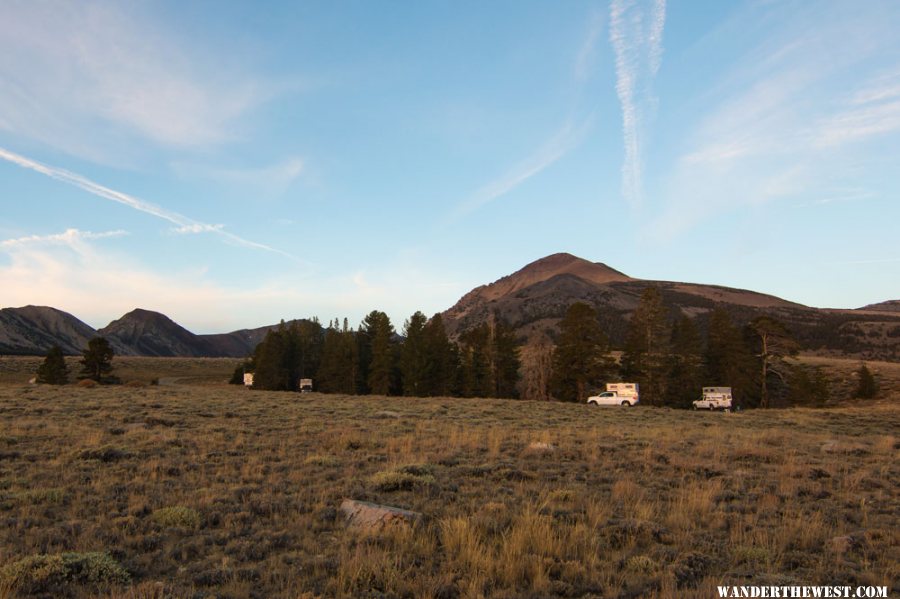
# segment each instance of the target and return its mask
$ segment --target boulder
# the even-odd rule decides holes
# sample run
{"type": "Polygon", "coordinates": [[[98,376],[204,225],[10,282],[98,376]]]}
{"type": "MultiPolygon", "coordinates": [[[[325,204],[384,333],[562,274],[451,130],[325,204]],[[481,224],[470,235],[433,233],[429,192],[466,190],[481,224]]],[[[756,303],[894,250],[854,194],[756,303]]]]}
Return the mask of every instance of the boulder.
{"type": "Polygon", "coordinates": [[[421,513],[390,506],[355,500],[345,499],[340,506],[340,511],[344,516],[349,526],[361,530],[375,532],[396,524],[413,524],[420,521],[423,517],[421,513]]]}

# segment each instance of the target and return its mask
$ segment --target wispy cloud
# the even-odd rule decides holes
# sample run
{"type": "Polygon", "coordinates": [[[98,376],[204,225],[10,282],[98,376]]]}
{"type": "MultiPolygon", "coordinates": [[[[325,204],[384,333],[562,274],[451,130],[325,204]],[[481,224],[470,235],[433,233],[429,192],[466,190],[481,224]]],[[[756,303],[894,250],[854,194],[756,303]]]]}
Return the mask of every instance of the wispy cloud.
{"type": "Polygon", "coordinates": [[[5,249],[18,248],[23,246],[48,244],[63,245],[74,247],[83,241],[126,236],[129,232],[122,230],[118,230],[102,232],[97,233],[71,228],[60,234],[42,235],[34,235],[0,241],[0,247],[5,249]]]}
{"type": "Polygon", "coordinates": [[[592,13],[589,20],[588,30],[583,40],[576,57],[574,70],[576,82],[584,83],[591,75],[593,69],[594,57],[597,43],[604,29],[605,21],[603,13],[598,10],[592,13]]]}
{"type": "Polygon", "coordinates": [[[544,170],[559,160],[580,143],[592,124],[593,119],[589,118],[579,123],[567,122],[536,151],[524,160],[510,169],[507,173],[475,191],[471,196],[457,207],[456,217],[464,216],[509,193],[526,181],[544,170]]]}
{"type": "Polygon", "coordinates": [[[814,144],[819,147],[833,147],[845,144],[863,141],[869,138],[900,131],[900,71],[884,76],[876,77],[847,99],[836,113],[821,120],[815,128],[814,144]]]}
{"type": "Polygon", "coordinates": [[[765,22],[767,35],[754,43],[713,88],[704,91],[698,119],[687,127],[683,151],[663,185],[666,190],[663,209],[644,227],[643,238],[665,242],[718,214],[748,207],[758,207],[777,200],[792,199],[798,207],[824,206],[841,201],[861,200],[879,196],[876,155],[867,151],[864,143],[900,133],[900,74],[888,57],[900,50],[892,23],[900,13],[895,3],[874,3],[862,5],[826,4],[822,6],[759,4],[738,13],[722,30],[732,37],[765,22]],[[841,50],[823,61],[823,53],[840,46],[841,50]]]}
{"type": "Polygon", "coordinates": [[[448,287],[462,294],[461,286],[447,282],[445,273],[436,273],[426,265],[400,264],[381,264],[379,269],[339,273],[316,277],[314,285],[303,273],[282,271],[270,280],[258,275],[243,278],[236,284],[219,283],[207,275],[205,266],[168,265],[161,269],[155,269],[113,248],[98,246],[103,237],[114,237],[116,232],[94,233],[68,231],[60,235],[36,236],[8,241],[0,249],[5,259],[0,261],[0,287],[4,304],[10,306],[32,304],[53,306],[72,313],[97,328],[137,306],[162,312],[195,333],[216,333],[277,323],[280,319],[319,316],[324,319],[346,315],[354,325],[375,306],[392,307],[391,318],[400,323],[416,310],[437,311],[447,304],[448,287]],[[398,295],[398,289],[412,290],[398,295]]]}
{"type": "Polygon", "coordinates": [[[239,246],[262,250],[281,255],[296,261],[294,256],[282,250],[260,243],[245,239],[222,229],[222,225],[213,225],[200,222],[176,212],[168,210],[125,193],[106,187],[70,171],[46,165],[2,148],[0,148],[0,159],[39,173],[81,189],[91,194],[129,207],[140,212],[148,214],[176,225],[176,232],[207,232],[214,233],[239,246]]]}
{"type": "Polygon", "coordinates": [[[4,4],[0,32],[0,128],[88,159],[116,160],[116,153],[131,147],[134,137],[171,147],[203,147],[240,137],[239,124],[241,117],[274,94],[275,86],[248,74],[238,53],[212,55],[194,40],[179,36],[152,14],[152,5],[125,3],[96,3],[74,4],[52,0],[48,2],[16,2],[4,4]],[[227,62],[229,69],[217,68],[227,62]]]}
{"type": "Polygon", "coordinates": [[[643,196],[643,150],[647,125],[646,121],[652,114],[656,101],[651,92],[651,84],[660,67],[663,53],[662,39],[665,22],[666,0],[653,0],[650,5],[634,0],[613,0],[610,4],[610,40],[615,54],[616,88],[622,111],[625,156],[622,168],[622,192],[627,201],[634,206],[640,206],[643,196]]]}
{"type": "MultiPolygon", "coordinates": [[[[573,109],[565,121],[557,130],[529,155],[498,177],[479,188],[457,205],[450,218],[460,218],[508,194],[564,157],[581,143],[595,122],[593,113],[584,116],[583,112],[573,109]]],[[[580,96],[589,77],[596,46],[603,28],[604,22],[602,13],[596,11],[591,14],[586,32],[573,61],[573,77],[576,84],[576,96],[580,96]]]]}
{"type": "Polygon", "coordinates": [[[231,168],[176,162],[171,165],[175,173],[184,178],[200,178],[228,184],[245,186],[271,194],[278,195],[282,193],[293,183],[304,174],[306,168],[305,161],[301,158],[294,155],[272,164],[254,168],[231,168]]]}

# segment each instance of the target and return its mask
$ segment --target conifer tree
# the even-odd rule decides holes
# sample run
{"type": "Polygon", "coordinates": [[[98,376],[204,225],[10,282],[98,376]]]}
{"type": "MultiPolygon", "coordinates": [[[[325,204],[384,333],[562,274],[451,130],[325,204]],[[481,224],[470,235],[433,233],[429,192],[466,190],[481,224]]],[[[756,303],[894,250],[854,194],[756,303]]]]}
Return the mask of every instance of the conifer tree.
{"type": "Polygon", "coordinates": [[[630,318],[622,359],[622,375],[626,380],[637,382],[640,386],[641,401],[654,405],[660,404],[665,396],[666,375],[670,337],[671,337],[661,293],[657,287],[648,287],[643,292],[638,306],[630,318]]]}
{"type": "Polygon", "coordinates": [[[59,346],[53,345],[48,352],[43,363],[38,367],[36,379],[38,383],[46,384],[63,385],[67,384],[68,380],[68,370],[62,350],[59,346]]]}
{"type": "Polygon", "coordinates": [[[464,369],[462,394],[467,397],[493,397],[496,387],[493,368],[490,343],[491,339],[490,327],[487,323],[483,323],[460,334],[462,368],[464,369]]]}
{"type": "Polygon", "coordinates": [[[556,398],[561,400],[582,402],[586,400],[592,387],[599,385],[611,369],[613,363],[608,353],[608,341],[598,322],[595,310],[587,304],[579,302],[570,306],[560,324],[560,335],[552,359],[553,368],[550,384],[551,391],[556,398]]]}
{"type": "Polygon", "coordinates": [[[871,372],[867,367],[865,363],[862,363],[857,371],[858,383],[854,394],[854,398],[871,399],[877,395],[878,389],[877,381],[871,372]]]}
{"type": "Polygon", "coordinates": [[[668,372],[664,404],[670,406],[680,408],[690,408],[693,401],[698,398],[703,384],[703,372],[701,339],[693,320],[686,316],[681,316],[672,326],[668,372]]]}
{"type": "Polygon", "coordinates": [[[790,405],[813,407],[822,407],[830,397],[830,391],[828,378],[821,367],[812,367],[801,364],[794,364],[789,367],[787,379],[790,395],[790,405]]]}
{"type": "Polygon", "coordinates": [[[376,310],[367,315],[363,322],[360,332],[364,333],[369,360],[366,372],[366,385],[369,393],[383,395],[389,395],[394,388],[393,379],[395,372],[395,353],[392,344],[394,329],[387,314],[376,310]]]}
{"type": "Polygon", "coordinates": [[[495,315],[491,341],[493,357],[494,380],[494,397],[503,398],[518,398],[518,387],[520,365],[519,346],[514,330],[505,320],[501,319],[495,315]]]}
{"type": "Polygon", "coordinates": [[[336,324],[325,331],[321,362],[317,375],[317,386],[320,391],[327,393],[355,394],[358,364],[357,347],[353,332],[345,328],[338,330],[336,324]]]}
{"type": "Polygon", "coordinates": [[[82,370],[79,379],[89,379],[99,382],[106,382],[111,380],[109,376],[112,371],[112,360],[114,356],[114,350],[105,337],[97,337],[90,340],[87,348],[83,350],[83,356],[80,362],[82,366],[82,370]]]}
{"type": "Polygon", "coordinates": [[[446,333],[441,314],[437,312],[426,324],[423,331],[423,344],[425,357],[423,383],[424,393],[428,396],[447,396],[452,394],[456,377],[456,367],[454,349],[446,333]]]}
{"type": "Polygon", "coordinates": [[[400,351],[400,366],[403,395],[420,397],[429,395],[430,390],[426,388],[426,376],[427,362],[425,330],[427,319],[423,312],[417,311],[404,323],[404,334],[405,338],[400,351]]]}
{"type": "Polygon", "coordinates": [[[731,318],[725,310],[717,308],[710,313],[708,326],[707,347],[705,356],[706,378],[703,386],[727,386],[732,388],[733,397],[738,405],[749,406],[755,405],[758,401],[754,359],[750,349],[740,331],[732,322],[731,318]]]}
{"type": "Polygon", "coordinates": [[[292,390],[289,360],[290,358],[288,332],[283,322],[277,330],[268,331],[265,338],[257,347],[254,354],[254,360],[256,367],[254,374],[254,388],[264,390],[283,391],[292,390]]]}
{"type": "Polygon", "coordinates": [[[798,350],[798,344],[780,321],[768,316],[762,316],[757,318],[749,325],[749,329],[753,334],[757,343],[760,392],[760,407],[765,408],[770,407],[770,387],[769,380],[770,376],[777,377],[782,383],[786,383],[787,369],[784,362],[785,357],[796,354],[798,350]]]}

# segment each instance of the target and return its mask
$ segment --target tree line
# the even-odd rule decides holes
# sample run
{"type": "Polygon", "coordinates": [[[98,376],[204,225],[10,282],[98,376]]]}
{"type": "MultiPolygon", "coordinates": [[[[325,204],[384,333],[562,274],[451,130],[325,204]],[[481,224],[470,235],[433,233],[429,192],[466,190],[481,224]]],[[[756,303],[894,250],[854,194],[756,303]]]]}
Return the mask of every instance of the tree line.
{"type": "MultiPolygon", "coordinates": [[[[559,338],[550,361],[551,374],[547,378],[546,395],[566,401],[583,401],[605,381],[623,380],[640,384],[641,403],[689,409],[703,386],[726,386],[732,388],[735,401],[742,407],[769,407],[791,405],[819,406],[826,402],[830,394],[828,379],[822,369],[788,361],[788,357],[796,355],[800,346],[782,322],[771,316],[760,316],[743,325],[735,324],[726,309],[717,308],[710,311],[704,339],[693,318],[673,313],[664,305],[660,291],[652,286],[643,292],[638,307],[631,316],[619,365],[612,359],[606,336],[600,326],[593,308],[583,302],[572,305],[561,322],[559,338]]],[[[873,397],[877,391],[872,375],[863,363],[858,372],[859,386],[854,395],[858,397],[873,397]]]]}
{"type": "MultiPolygon", "coordinates": [[[[555,343],[541,342],[524,347],[511,326],[495,313],[485,322],[462,332],[455,341],[448,337],[440,312],[429,319],[419,310],[403,323],[402,334],[398,334],[386,313],[373,309],[355,329],[336,319],[323,327],[317,319],[284,322],[270,331],[248,359],[235,369],[230,383],[242,384],[244,373],[253,372],[255,389],[297,391],[300,379],[313,378],[317,392],[355,395],[439,396],[544,399],[583,402],[609,381],[638,382],[642,404],[689,408],[703,386],[731,386],[736,403],[744,407],[768,407],[790,405],[821,406],[830,397],[829,381],[822,369],[785,360],[799,351],[799,344],[781,321],[767,314],[742,325],[734,323],[728,312],[720,308],[710,311],[703,335],[695,320],[666,307],[658,288],[646,288],[630,319],[620,361],[616,361],[595,309],[581,301],[571,305],[560,322],[555,343]]],[[[112,373],[113,348],[104,337],[96,337],[82,350],[80,378],[104,383],[120,382],[112,373]]],[[[37,371],[37,383],[67,384],[69,373],[62,350],[54,345],[37,371]]],[[[869,398],[876,396],[879,385],[864,363],[860,365],[854,397],[869,398]]]]}
{"type": "Polygon", "coordinates": [[[241,384],[244,372],[252,372],[254,389],[296,391],[301,378],[313,378],[316,390],[324,393],[396,395],[518,398],[519,346],[512,328],[500,318],[494,318],[461,334],[457,342],[450,340],[439,313],[429,319],[419,310],[403,323],[402,335],[398,334],[386,313],[376,310],[367,315],[356,330],[350,328],[346,317],[341,324],[336,319],[324,328],[316,318],[281,324],[268,332],[249,360],[235,369],[231,382],[241,384]]]}

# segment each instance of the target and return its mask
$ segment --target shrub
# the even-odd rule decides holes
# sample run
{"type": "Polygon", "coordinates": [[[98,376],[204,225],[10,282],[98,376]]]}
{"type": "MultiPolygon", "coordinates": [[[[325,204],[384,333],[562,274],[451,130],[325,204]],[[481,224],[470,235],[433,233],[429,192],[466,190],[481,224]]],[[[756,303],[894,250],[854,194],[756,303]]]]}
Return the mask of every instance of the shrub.
{"type": "Polygon", "coordinates": [[[77,384],[78,387],[85,388],[93,388],[97,386],[96,380],[88,379],[81,379],[77,384]]]}
{"type": "Polygon", "coordinates": [[[384,491],[412,490],[417,487],[433,485],[435,483],[435,479],[431,472],[431,468],[426,465],[416,465],[414,464],[401,467],[393,470],[378,472],[370,477],[369,482],[375,490],[384,491]]]}
{"type": "Polygon", "coordinates": [[[109,463],[114,462],[131,457],[130,453],[115,447],[109,446],[103,446],[95,449],[85,449],[78,453],[78,457],[83,460],[98,460],[104,463],[109,463]]]}
{"type": "Polygon", "coordinates": [[[152,519],[160,525],[166,527],[195,529],[199,527],[201,522],[201,516],[196,510],[183,506],[173,506],[159,509],[153,512],[152,519]]]}
{"type": "Polygon", "coordinates": [[[305,464],[321,466],[336,466],[340,464],[340,460],[334,456],[317,454],[318,455],[310,455],[305,458],[304,462],[305,464]]]}
{"type": "Polygon", "coordinates": [[[864,363],[863,363],[857,372],[858,380],[857,388],[854,394],[854,398],[869,399],[874,398],[877,394],[878,390],[878,386],[874,376],[864,363]]]}
{"type": "Polygon", "coordinates": [[[0,569],[0,585],[7,585],[23,594],[52,593],[63,590],[71,584],[92,585],[124,584],[130,582],[130,574],[106,552],[68,553],[49,555],[43,554],[30,556],[11,563],[0,569]]]}

